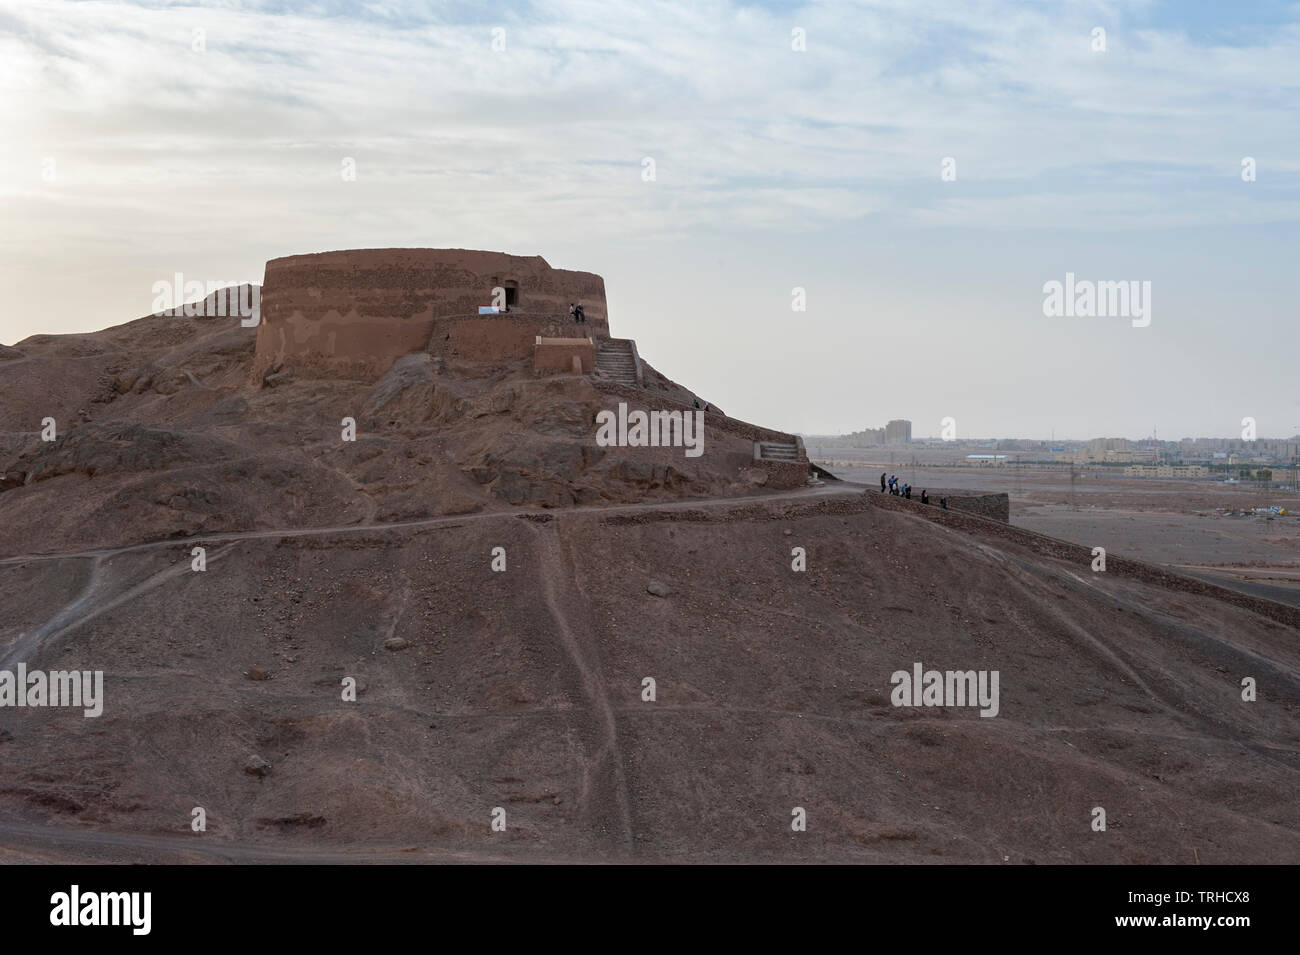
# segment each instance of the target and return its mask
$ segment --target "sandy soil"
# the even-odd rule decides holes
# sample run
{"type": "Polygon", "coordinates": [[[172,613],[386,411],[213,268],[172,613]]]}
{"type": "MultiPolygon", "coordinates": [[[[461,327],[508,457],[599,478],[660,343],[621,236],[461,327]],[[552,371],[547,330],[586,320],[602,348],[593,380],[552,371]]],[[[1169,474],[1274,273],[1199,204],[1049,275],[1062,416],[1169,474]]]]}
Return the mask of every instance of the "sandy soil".
{"type": "Polygon", "coordinates": [[[681,507],[473,516],[406,528],[330,530],[211,543],[229,550],[203,574],[169,572],[188,563],[189,540],[87,557],[8,560],[0,568],[6,595],[38,578],[63,581],[43,612],[98,595],[27,654],[29,666],[105,668],[109,703],[98,721],[53,710],[9,710],[0,838],[37,857],[33,824],[49,825],[51,857],[335,858],[352,850],[372,859],[407,848],[428,858],[1166,862],[1289,861],[1297,859],[1297,647],[1292,628],[1224,604],[1113,576],[1082,577],[1079,566],[863,504],[851,491],[808,500],[681,507]],[[890,674],[917,661],[939,668],[999,669],[1003,695],[996,719],[959,709],[907,709],[890,706],[890,674]],[[1242,673],[1257,674],[1268,689],[1261,703],[1242,704],[1236,683],[1242,673]],[[1105,837],[1087,826],[1093,804],[1109,807],[1105,837]],[[363,691],[355,704],[340,699],[341,678],[356,677],[363,691]],[[187,833],[192,807],[208,810],[208,833],[187,833]],[[808,572],[790,570],[790,547],[808,547],[808,572]],[[808,809],[809,832],[789,831],[792,807],[808,809]],[[490,571],[490,547],[506,547],[508,571],[490,571]],[[507,810],[508,831],[491,833],[489,812],[507,810]],[[272,767],[260,779],[243,771],[253,755],[272,767]],[[656,702],[640,699],[645,676],[657,682],[656,702]],[[665,598],[645,592],[652,578],[669,586],[665,598]]]}
{"type": "MultiPolygon", "coordinates": [[[[519,369],[415,369],[374,384],[303,378],[276,388],[247,386],[251,341],[226,331],[145,324],[90,335],[19,343],[22,356],[0,364],[4,486],[0,499],[0,668],[103,670],[106,700],[100,718],[67,708],[0,708],[0,859],[7,861],[810,861],[1036,863],[1293,863],[1300,859],[1300,647],[1296,611],[1115,559],[1106,574],[1091,573],[1085,549],[1005,525],[839,485],[769,494],[743,474],[749,452],[739,431],[717,431],[717,456],[693,465],[640,456],[633,448],[590,454],[590,412],[605,399],[584,382],[527,381],[519,369]],[[891,676],[920,662],[927,669],[999,672],[999,712],[987,719],[970,706],[895,707],[891,676]],[[337,447],[335,421],[355,407],[374,430],[354,447],[337,447]],[[41,449],[30,422],[49,412],[69,421],[63,443],[41,449]],[[206,810],[207,831],[190,831],[194,807],[206,810]],[[191,569],[193,547],[206,547],[207,570],[191,569]],[[1092,831],[1093,808],[1106,809],[1107,831],[1092,831]],[[1242,701],[1245,677],[1258,681],[1258,700],[1242,701]],[[807,811],[807,831],[790,828],[797,807],[807,811]]],[[[1178,556],[1179,535],[1123,538],[1123,526],[1237,527],[1244,560],[1250,528],[1129,502],[1128,511],[1067,528],[1086,546],[1101,534],[1120,552],[1156,546],[1178,556]]],[[[1018,521],[1082,521],[1051,485],[1017,493],[1018,521]]],[[[1209,563],[1204,545],[1186,559],[1209,563]]]]}

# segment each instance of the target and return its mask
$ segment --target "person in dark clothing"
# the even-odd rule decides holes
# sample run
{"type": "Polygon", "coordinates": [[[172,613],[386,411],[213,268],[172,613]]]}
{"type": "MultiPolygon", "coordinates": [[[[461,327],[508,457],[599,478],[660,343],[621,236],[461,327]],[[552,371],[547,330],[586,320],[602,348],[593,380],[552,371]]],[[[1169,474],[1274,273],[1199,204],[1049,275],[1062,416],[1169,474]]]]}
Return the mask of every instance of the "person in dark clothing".
{"type": "Polygon", "coordinates": [[[921,504],[929,504],[928,494],[928,490],[923,489],[921,497],[921,504]]]}
{"type": "Polygon", "coordinates": [[[884,493],[886,490],[886,473],[882,472],[880,479],[881,492],[884,493]]]}
{"type": "Polygon", "coordinates": [[[948,504],[946,496],[941,498],[940,503],[942,509],[948,509],[948,504]]]}
{"type": "Polygon", "coordinates": [[[906,484],[905,487],[905,497],[910,500],[911,498],[911,494],[912,488],[910,484],[906,484]]]}
{"type": "Polygon", "coordinates": [[[580,323],[585,323],[585,313],[582,305],[578,304],[575,309],[576,321],[580,323]]]}

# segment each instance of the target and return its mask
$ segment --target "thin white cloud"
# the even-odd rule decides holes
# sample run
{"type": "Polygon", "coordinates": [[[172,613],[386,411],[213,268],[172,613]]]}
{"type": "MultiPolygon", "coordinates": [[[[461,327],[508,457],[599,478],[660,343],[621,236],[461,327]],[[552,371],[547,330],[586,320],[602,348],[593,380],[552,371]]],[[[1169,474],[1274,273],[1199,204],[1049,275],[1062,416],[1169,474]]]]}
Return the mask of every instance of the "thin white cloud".
{"type": "MultiPolygon", "coordinates": [[[[539,252],[574,268],[623,244],[669,249],[689,240],[734,249],[760,244],[797,248],[810,261],[837,256],[838,230],[857,224],[869,240],[886,244],[902,232],[1056,232],[1075,250],[1109,242],[1101,233],[1291,227],[1300,219],[1300,151],[1292,93],[1300,83],[1300,24],[1283,24],[1246,42],[1212,45],[1150,22],[1151,3],[1034,4],[1010,0],[890,0],[783,8],[724,2],[646,3],[617,0],[555,0],[493,11],[435,3],[317,3],[164,4],[27,2],[0,14],[0,216],[0,291],[18,305],[0,318],[0,341],[66,326],[92,327],[142,312],[153,276],[206,263],[214,278],[247,277],[266,255],[352,246],[457,245],[539,252]],[[125,286],[47,296],[73,268],[100,278],[122,273],[125,286]],[[1241,157],[1258,160],[1258,182],[1240,181],[1241,157]],[[1107,52],[1091,51],[1091,29],[1107,28],[1107,52]],[[940,160],[957,162],[957,182],[940,182],[940,160]],[[86,304],[115,298],[136,303],[92,312],[86,304]],[[807,52],[790,50],[795,27],[806,30],[807,52]],[[339,176],[345,156],[356,160],[356,182],[339,176]],[[642,181],[642,159],[655,159],[656,181],[642,181]],[[505,51],[492,51],[493,27],[505,29],[505,51]],[[556,259],[557,246],[575,252],[576,262],[556,259]],[[53,159],[56,177],[43,181],[44,161],[53,159]],[[192,50],[199,28],[206,52],[192,50]]],[[[805,279],[772,280],[778,297],[805,279]]],[[[1043,281],[1037,265],[1025,287],[1043,281]]]]}

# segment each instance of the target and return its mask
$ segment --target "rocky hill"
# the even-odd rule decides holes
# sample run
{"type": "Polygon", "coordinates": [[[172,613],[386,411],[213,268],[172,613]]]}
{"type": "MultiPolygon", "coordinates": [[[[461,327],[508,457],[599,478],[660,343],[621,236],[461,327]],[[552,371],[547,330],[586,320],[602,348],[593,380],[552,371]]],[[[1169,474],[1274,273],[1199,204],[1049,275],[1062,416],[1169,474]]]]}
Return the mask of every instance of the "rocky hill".
{"type": "MultiPolygon", "coordinates": [[[[751,457],[756,426],[712,415],[700,459],[673,449],[597,448],[594,414],[638,394],[584,377],[534,377],[523,364],[487,371],[412,354],[374,383],[307,377],[288,367],[250,378],[254,337],[229,319],[147,318],[91,335],[32,337],[1,353],[0,668],[103,671],[103,715],[87,718],[79,708],[0,707],[0,857],[7,861],[727,861],[1284,863],[1300,859],[1300,645],[1294,620],[1269,605],[1183,587],[1116,558],[1105,574],[1091,573],[1084,553],[970,514],[941,512],[850,485],[770,490],[751,457]],[[897,706],[895,676],[922,669],[999,674],[996,713],[969,705],[897,706]],[[341,441],[342,418],[356,419],[357,441],[341,441]],[[43,418],[55,418],[58,440],[41,441],[43,418]],[[1243,700],[1244,678],[1257,682],[1258,699],[1243,700]]],[[[691,394],[650,369],[654,400],[690,402],[691,394]]]]}

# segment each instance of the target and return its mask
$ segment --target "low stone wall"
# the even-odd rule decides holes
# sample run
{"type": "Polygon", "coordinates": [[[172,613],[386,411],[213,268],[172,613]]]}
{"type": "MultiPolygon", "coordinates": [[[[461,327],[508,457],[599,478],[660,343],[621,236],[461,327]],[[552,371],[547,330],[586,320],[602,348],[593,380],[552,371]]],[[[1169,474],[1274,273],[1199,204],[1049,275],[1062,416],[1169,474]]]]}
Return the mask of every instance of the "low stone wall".
{"type": "MultiPolygon", "coordinates": [[[[948,497],[948,509],[965,512],[1006,524],[1010,524],[1010,512],[1009,497],[1008,493],[974,494],[967,490],[926,488],[929,495],[930,506],[941,509],[939,502],[942,497],[948,497]]],[[[910,501],[880,492],[874,487],[870,493],[878,493],[883,497],[891,497],[913,504],[920,504],[921,488],[914,487],[910,501]]]]}
{"type": "Polygon", "coordinates": [[[533,358],[534,371],[539,373],[590,374],[594,373],[595,346],[591,338],[546,338],[539,336],[535,340],[533,358]],[[575,358],[578,363],[577,369],[573,368],[575,358]]]}
{"type": "MultiPolygon", "coordinates": [[[[930,494],[931,503],[937,505],[939,497],[947,496],[949,509],[962,511],[1009,524],[1010,518],[1009,496],[1006,492],[973,496],[969,495],[964,496],[959,492],[942,491],[937,496],[933,490],[930,494]]],[[[916,496],[914,491],[913,501],[916,496]]]]}
{"type": "MultiPolygon", "coordinates": [[[[1091,548],[969,513],[954,512],[937,507],[920,505],[916,499],[908,500],[880,493],[874,488],[855,499],[865,505],[892,510],[901,510],[953,529],[994,540],[1001,540],[1027,547],[1039,555],[1068,561],[1087,572],[1093,559],[1091,548]]],[[[1291,627],[1300,628],[1300,608],[1260,598],[1179,574],[1156,565],[1107,553],[1107,575],[1130,577],[1171,590],[1209,597],[1268,617],[1291,627]]]]}
{"type": "Polygon", "coordinates": [[[539,329],[536,323],[493,316],[485,316],[448,323],[444,348],[436,347],[442,343],[430,342],[430,352],[448,357],[476,361],[506,360],[530,357],[539,329]]]}
{"type": "MultiPolygon", "coordinates": [[[[916,498],[909,500],[880,493],[877,488],[858,495],[839,495],[806,501],[756,502],[737,499],[734,505],[693,508],[678,507],[611,514],[600,521],[606,525],[634,525],[670,522],[727,524],[739,520],[784,521],[820,515],[852,515],[873,507],[889,510],[904,511],[937,524],[978,537],[1023,546],[1041,556],[1069,561],[1086,573],[1093,559],[1090,548],[996,521],[919,504],[916,498]]],[[[1174,591],[1215,599],[1264,616],[1293,628],[1300,628],[1300,608],[1263,599],[1182,575],[1151,564],[1107,554],[1107,574],[1128,577],[1174,591]]]]}
{"type": "Polygon", "coordinates": [[[754,462],[753,467],[762,469],[767,475],[767,479],[762,486],[767,489],[790,489],[807,485],[810,472],[810,465],[804,462],[762,460],[754,462]]]}

